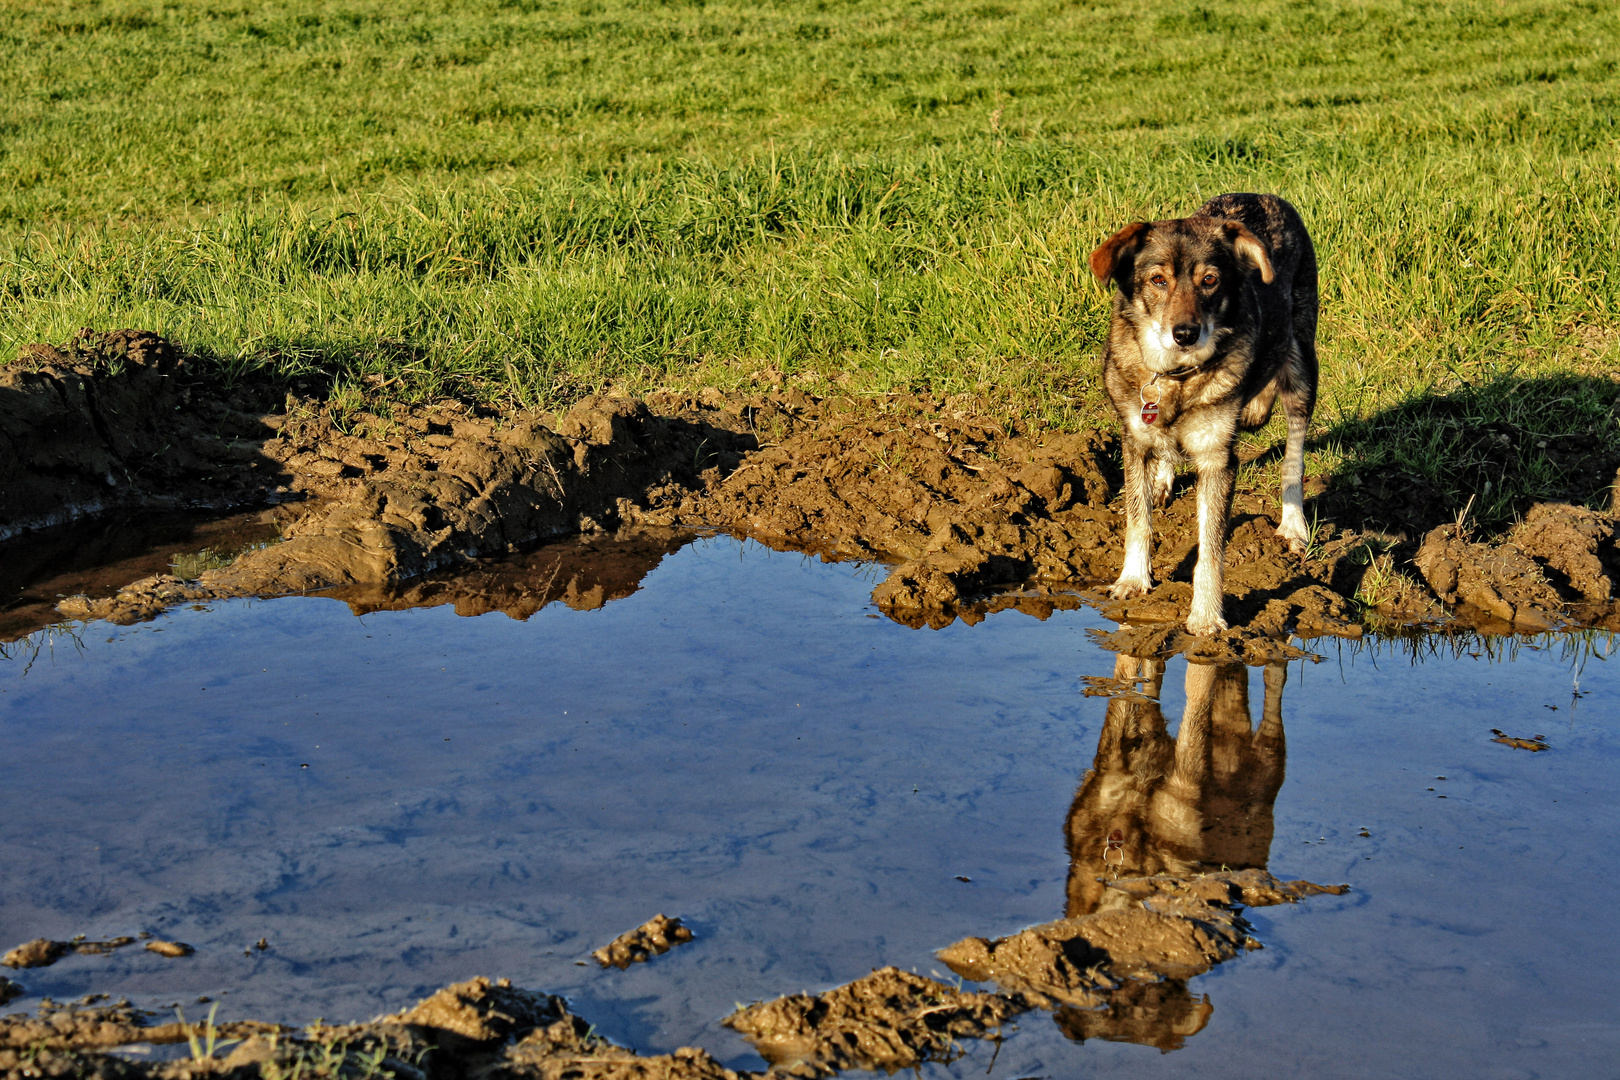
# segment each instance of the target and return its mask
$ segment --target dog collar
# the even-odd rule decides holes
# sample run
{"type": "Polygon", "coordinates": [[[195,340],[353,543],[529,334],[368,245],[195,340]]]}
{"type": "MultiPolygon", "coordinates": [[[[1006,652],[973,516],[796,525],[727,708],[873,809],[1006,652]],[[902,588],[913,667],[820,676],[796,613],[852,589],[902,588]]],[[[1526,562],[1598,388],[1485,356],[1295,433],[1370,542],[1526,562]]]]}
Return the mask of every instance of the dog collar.
{"type": "Polygon", "coordinates": [[[1201,370],[1202,365],[1193,364],[1165,372],[1155,374],[1150,383],[1157,382],[1158,378],[1182,379],[1201,370]]]}

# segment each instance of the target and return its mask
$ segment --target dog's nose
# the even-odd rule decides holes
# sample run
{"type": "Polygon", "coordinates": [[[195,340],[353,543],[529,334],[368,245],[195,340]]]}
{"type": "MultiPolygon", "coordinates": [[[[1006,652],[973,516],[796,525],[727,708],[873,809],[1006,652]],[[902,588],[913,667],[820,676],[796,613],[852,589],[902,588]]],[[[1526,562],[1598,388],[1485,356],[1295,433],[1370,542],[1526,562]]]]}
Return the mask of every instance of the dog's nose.
{"type": "Polygon", "coordinates": [[[1181,347],[1188,347],[1197,342],[1201,335],[1202,326],[1197,323],[1188,322],[1176,324],[1173,328],[1172,333],[1174,342],[1181,347]]]}

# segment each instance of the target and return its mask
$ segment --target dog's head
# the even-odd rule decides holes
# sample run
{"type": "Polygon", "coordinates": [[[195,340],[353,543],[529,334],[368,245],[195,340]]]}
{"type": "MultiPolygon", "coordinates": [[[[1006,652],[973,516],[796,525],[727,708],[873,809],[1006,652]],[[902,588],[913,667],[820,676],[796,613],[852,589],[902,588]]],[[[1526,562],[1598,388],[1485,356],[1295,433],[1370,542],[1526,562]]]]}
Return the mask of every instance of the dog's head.
{"type": "Polygon", "coordinates": [[[1101,283],[1114,282],[1124,300],[1123,311],[1136,331],[1144,362],[1152,371],[1164,373],[1202,365],[1214,355],[1221,337],[1229,332],[1245,280],[1254,273],[1269,284],[1275,276],[1266,247],[1239,221],[1195,217],[1128,225],[1099,246],[1090,257],[1091,270],[1101,283]]]}

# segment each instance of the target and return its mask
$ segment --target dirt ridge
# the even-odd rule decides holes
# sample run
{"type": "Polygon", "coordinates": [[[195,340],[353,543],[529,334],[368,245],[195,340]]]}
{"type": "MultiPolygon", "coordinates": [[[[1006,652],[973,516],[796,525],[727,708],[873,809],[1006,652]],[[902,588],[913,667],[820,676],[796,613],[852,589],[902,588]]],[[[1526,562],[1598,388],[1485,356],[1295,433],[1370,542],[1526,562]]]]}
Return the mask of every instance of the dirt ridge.
{"type": "Polygon", "coordinates": [[[1227,634],[1195,639],[1182,628],[1189,601],[1197,509],[1186,477],[1156,522],[1155,589],[1144,597],[1116,603],[1100,589],[1119,572],[1121,519],[1109,500],[1118,483],[1115,439],[1107,433],[1028,430],[985,416],[965,400],[910,396],[863,400],[813,397],[805,392],[587,397],[561,416],[518,410],[498,412],[454,402],[395,408],[389,416],[343,412],[291,394],[274,404],[265,387],[210,383],[175,346],[143,331],[83,332],[62,349],[34,345],[0,374],[0,437],[13,451],[0,462],[0,536],[105,507],[111,499],[167,505],[277,505],[283,540],[190,582],[159,574],[108,597],[70,597],[61,614],[126,622],[150,617],[173,603],[225,597],[389,588],[431,572],[576,532],[659,527],[724,530],[775,546],[892,565],[873,597],[887,615],[911,626],[941,626],[1000,607],[1088,601],[1121,625],[1103,644],[1138,655],[1191,655],[1258,662],[1302,654],[1291,638],[1360,634],[1367,623],[1469,626],[1489,632],[1537,632],[1568,625],[1620,627],[1616,515],[1565,504],[1538,504],[1506,537],[1476,538],[1461,521],[1437,526],[1422,537],[1368,533],[1323,522],[1303,558],[1278,539],[1275,493],[1242,488],[1234,501],[1226,589],[1227,634]]]}

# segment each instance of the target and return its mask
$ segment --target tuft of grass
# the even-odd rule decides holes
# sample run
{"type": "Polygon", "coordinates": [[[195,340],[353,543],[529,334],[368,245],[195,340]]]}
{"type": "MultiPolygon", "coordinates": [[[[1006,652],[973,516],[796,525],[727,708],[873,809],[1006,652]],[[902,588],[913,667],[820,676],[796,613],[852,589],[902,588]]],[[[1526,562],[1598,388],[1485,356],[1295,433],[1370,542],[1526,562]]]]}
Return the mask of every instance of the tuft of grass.
{"type": "Polygon", "coordinates": [[[845,0],[835,5],[624,0],[476,0],[466,3],[294,0],[274,6],[0,1],[0,58],[14,90],[0,140],[0,353],[91,325],[148,326],[199,352],[223,374],[315,374],[353,409],[447,395],[554,409],[597,389],[734,388],[786,379],[868,395],[900,390],[977,394],[1002,412],[1062,428],[1109,422],[1097,377],[1108,299],[1085,270],[1088,251],[1128,219],[1184,214],[1220,190],[1277,190],[1301,208],[1321,255],[1323,384],[1310,472],[1385,484],[1402,523],[1422,524],[1417,491],[1443,520],[1472,496],[1487,528],[1554,492],[1595,501],[1620,458],[1614,389],[1620,338],[1620,14],[1597,0],[1457,0],[1451,3],[1258,0],[1237,12],[1186,0],[1155,5],[1016,0],[972,8],[929,0],[845,0]],[[1481,440],[1507,434],[1512,453],[1481,440]]]}

